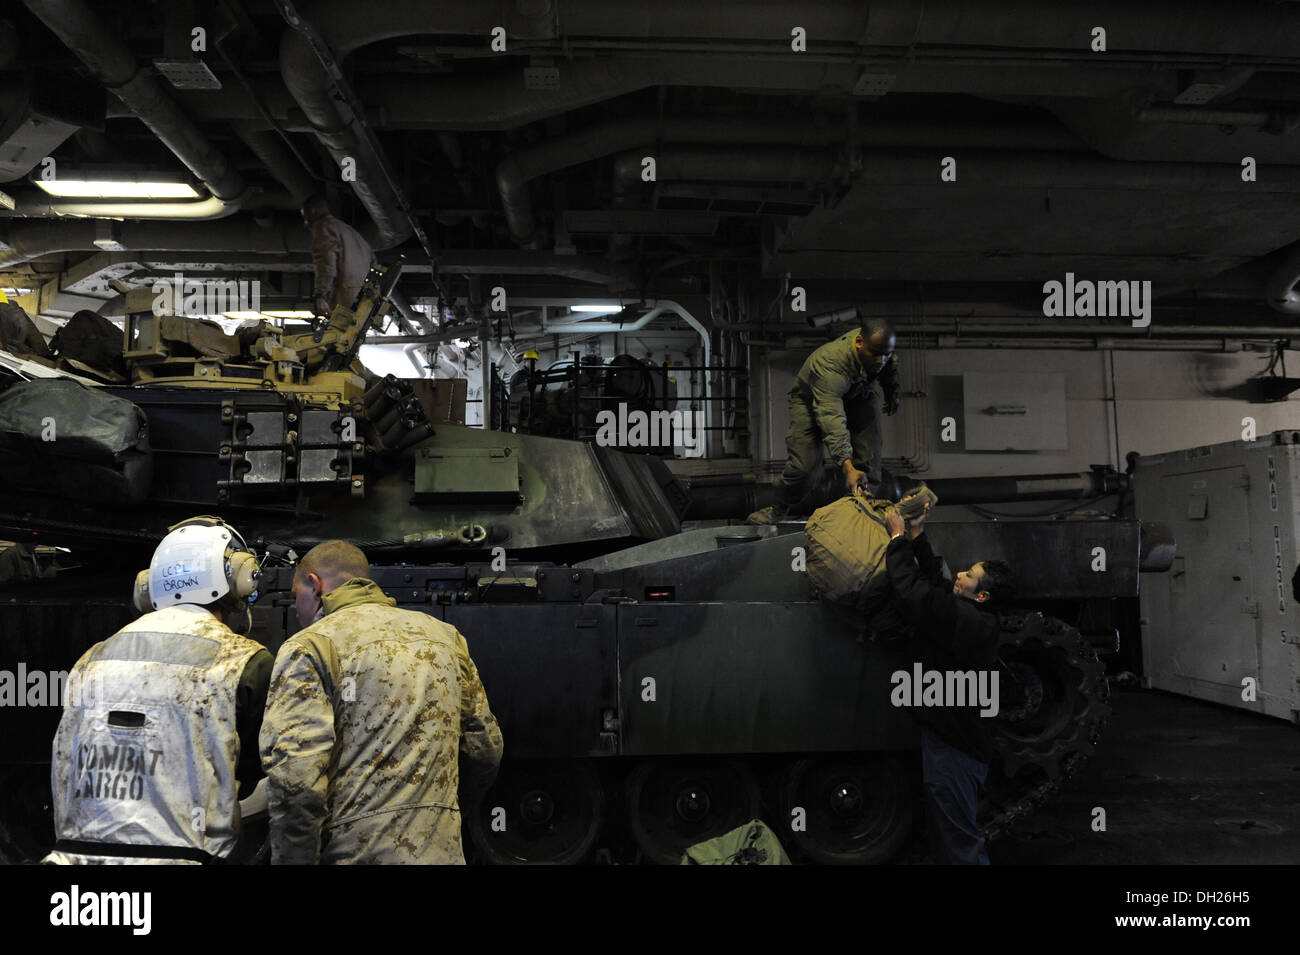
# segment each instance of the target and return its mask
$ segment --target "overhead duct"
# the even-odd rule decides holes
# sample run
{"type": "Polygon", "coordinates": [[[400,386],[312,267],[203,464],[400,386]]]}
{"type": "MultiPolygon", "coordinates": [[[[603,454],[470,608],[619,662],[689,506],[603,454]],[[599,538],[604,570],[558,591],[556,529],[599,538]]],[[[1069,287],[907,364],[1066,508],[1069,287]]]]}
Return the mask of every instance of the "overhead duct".
{"type": "MultiPolygon", "coordinates": [[[[804,146],[843,143],[849,134],[840,126],[818,128],[807,122],[761,121],[728,117],[630,117],[585,128],[522,150],[500,162],[495,174],[507,223],[515,241],[528,247],[536,247],[535,223],[528,187],[529,181],[585,162],[644,145],[646,155],[660,155],[653,143],[796,143],[804,146]]],[[[993,127],[972,125],[925,128],[900,124],[875,124],[852,135],[857,146],[934,147],[977,149],[1019,149],[1064,152],[1081,151],[1086,147],[1075,137],[1054,126],[1021,124],[993,127]]],[[[634,186],[641,169],[636,165],[627,165],[615,177],[615,196],[626,195],[634,186]]]]}
{"type": "Polygon", "coordinates": [[[115,249],[173,251],[237,250],[248,252],[284,253],[309,251],[308,231],[299,224],[284,221],[271,228],[252,227],[244,219],[232,219],[198,223],[127,221],[113,224],[106,234],[106,223],[88,219],[61,220],[13,219],[0,228],[0,269],[11,267],[54,252],[96,249],[115,249]]]}
{"type": "MultiPolygon", "coordinates": [[[[711,43],[770,42],[789,35],[789,10],[779,5],[760,5],[738,17],[733,10],[686,0],[670,0],[634,10],[600,0],[566,0],[557,15],[566,51],[578,38],[633,38],[646,44],[635,57],[568,60],[558,88],[533,91],[521,98],[517,73],[421,83],[416,96],[402,90],[395,105],[408,105],[436,129],[506,129],[658,84],[704,85],[762,89],[821,89],[828,84],[827,70],[837,70],[835,86],[851,90],[862,69],[853,63],[777,62],[753,57],[752,43],[737,56],[702,51],[680,37],[708,38],[711,43]]],[[[855,0],[841,0],[800,11],[799,25],[815,36],[877,52],[906,51],[909,63],[921,44],[939,49],[983,47],[1004,53],[1009,46],[1080,54],[1078,36],[1088,36],[1103,14],[1129,49],[1273,55],[1292,60],[1295,53],[1276,14],[1244,14],[1232,31],[1221,30],[1220,11],[1210,3],[1137,11],[1125,4],[1073,4],[1047,18],[981,10],[974,17],[969,3],[904,0],[865,7],[855,0]]],[[[556,40],[554,5],[546,0],[488,3],[477,0],[448,0],[433,10],[390,0],[359,4],[349,0],[329,0],[309,8],[310,24],[328,44],[336,67],[353,51],[377,41],[422,34],[487,36],[500,25],[514,38],[556,40]]],[[[386,241],[399,241],[405,230],[365,122],[332,95],[335,83],[305,35],[290,29],[281,42],[283,79],[316,132],[336,159],[352,158],[358,167],[353,187],[386,241]]],[[[516,240],[531,245],[537,240],[520,188],[531,176],[507,163],[499,172],[499,185],[516,240]]],[[[1300,15],[1285,16],[1300,30],[1300,15]]]]}
{"type": "Polygon", "coordinates": [[[304,171],[302,166],[285,145],[278,132],[267,129],[253,129],[238,124],[235,131],[268,170],[273,175],[288,189],[294,203],[298,208],[310,196],[319,191],[315,181],[304,171]]]}
{"type": "MultiPolygon", "coordinates": [[[[652,142],[690,140],[707,143],[776,143],[806,139],[810,132],[806,124],[788,122],[767,124],[729,119],[704,117],[661,120],[630,118],[582,130],[521,151],[503,160],[497,167],[496,177],[508,226],[515,241],[527,247],[537,247],[536,229],[528,187],[532,179],[643,144],[654,153],[652,142]]],[[[627,178],[640,179],[639,157],[650,152],[627,158],[627,167],[616,179],[615,196],[628,187],[627,178]]],[[[821,132],[819,137],[830,141],[833,132],[821,132]]]]}
{"type": "Polygon", "coordinates": [[[218,151],[182,110],[157,83],[147,68],[138,68],[131,52],[82,0],[23,0],[30,11],[58,36],[94,77],[125,104],[193,174],[203,181],[222,208],[217,214],[237,208],[245,190],[243,179],[226,157],[218,151]]]}
{"type": "Polygon", "coordinates": [[[0,80],[0,182],[16,180],[25,176],[69,137],[82,128],[103,125],[104,109],[102,91],[92,84],[58,71],[41,68],[27,72],[20,82],[12,82],[7,78],[0,80]]]}

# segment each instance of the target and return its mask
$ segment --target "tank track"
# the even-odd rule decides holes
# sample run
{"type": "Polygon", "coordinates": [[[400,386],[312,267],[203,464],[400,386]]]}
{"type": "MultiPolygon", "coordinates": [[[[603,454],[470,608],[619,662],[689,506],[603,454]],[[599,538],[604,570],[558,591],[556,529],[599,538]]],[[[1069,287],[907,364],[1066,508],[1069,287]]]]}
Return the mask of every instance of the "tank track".
{"type": "Polygon", "coordinates": [[[999,645],[1004,677],[1011,676],[1014,704],[996,717],[993,733],[994,754],[980,814],[986,840],[996,840],[1060,791],[1064,782],[1077,773],[1094,750],[1110,714],[1108,681],[1095,651],[1077,629],[1057,619],[1034,613],[1005,613],[998,616],[1002,634],[999,645]]]}

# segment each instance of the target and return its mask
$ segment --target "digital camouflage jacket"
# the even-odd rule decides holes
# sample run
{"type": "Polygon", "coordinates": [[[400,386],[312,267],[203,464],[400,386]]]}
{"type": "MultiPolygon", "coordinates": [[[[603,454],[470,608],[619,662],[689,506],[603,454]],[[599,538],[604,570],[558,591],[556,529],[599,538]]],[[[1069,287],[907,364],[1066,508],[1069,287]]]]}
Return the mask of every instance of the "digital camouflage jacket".
{"type": "Polygon", "coordinates": [[[464,752],[477,791],[489,785],[502,755],[502,737],[464,639],[455,628],[426,614],[401,609],[371,580],[353,579],[323,597],[325,614],[285,642],[277,655],[261,735],[262,756],[267,775],[272,862],[279,864],[345,863],[462,864],[458,753],[464,752]]]}

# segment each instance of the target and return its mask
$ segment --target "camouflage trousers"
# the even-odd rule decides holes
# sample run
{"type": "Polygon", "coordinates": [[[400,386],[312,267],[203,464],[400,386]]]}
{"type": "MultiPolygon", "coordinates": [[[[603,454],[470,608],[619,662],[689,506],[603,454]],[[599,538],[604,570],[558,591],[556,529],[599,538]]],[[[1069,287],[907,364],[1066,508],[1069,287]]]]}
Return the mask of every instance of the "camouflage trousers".
{"type": "MultiPolygon", "coordinates": [[[[786,435],[787,461],[776,487],[779,503],[792,510],[808,489],[807,484],[824,479],[821,465],[835,473],[830,479],[836,484],[835,492],[843,494],[842,462],[825,461],[824,436],[816,421],[812,408],[801,398],[792,395],[789,406],[789,424],[786,435]]],[[[845,398],[844,405],[852,449],[852,461],[855,467],[866,474],[871,489],[878,487],[882,479],[882,407],[873,388],[857,398],[845,398]]]]}

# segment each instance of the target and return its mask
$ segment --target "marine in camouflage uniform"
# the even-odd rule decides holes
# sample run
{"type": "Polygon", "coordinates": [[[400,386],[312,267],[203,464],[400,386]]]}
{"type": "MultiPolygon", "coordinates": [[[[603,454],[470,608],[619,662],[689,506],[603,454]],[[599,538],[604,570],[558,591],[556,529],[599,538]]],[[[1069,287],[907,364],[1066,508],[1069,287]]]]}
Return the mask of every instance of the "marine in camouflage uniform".
{"type": "Polygon", "coordinates": [[[824,450],[827,467],[842,469],[847,493],[859,487],[874,496],[882,480],[882,407],[873,385],[879,381],[884,400],[883,413],[892,415],[898,408],[901,388],[897,358],[894,354],[895,333],[887,323],[871,320],[819,348],[804,362],[789,393],[789,424],[786,437],[788,459],[777,485],[777,504],[750,515],[750,523],[766,524],[782,518],[792,510],[804,494],[809,479],[822,465],[824,450]]]}
{"type": "Polygon", "coordinates": [[[342,541],[330,541],[308,551],[295,574],[294,595],[300,619],[312,622],[283,644],[276,658],[261,735],[262,759],[267,773],[272,861],[276,864],[353,863],[463,864],[458,753],[463,753],[471,775],[466,795],[476,799],[492,782],[503,751],[502,737],[463,636],[451,626],[425,614],[401,609],[370,578],[363,553],[342,541]]]}

